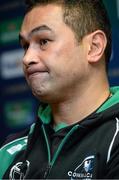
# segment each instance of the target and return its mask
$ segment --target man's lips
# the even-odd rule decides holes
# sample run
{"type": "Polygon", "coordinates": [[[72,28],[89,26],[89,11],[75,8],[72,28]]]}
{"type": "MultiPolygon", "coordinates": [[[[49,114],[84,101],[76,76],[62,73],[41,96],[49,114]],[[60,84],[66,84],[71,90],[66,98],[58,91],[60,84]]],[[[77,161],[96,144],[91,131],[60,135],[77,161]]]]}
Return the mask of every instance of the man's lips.
{"type": "Polygon", "coordinates": [[[44,73],[48,72],[48,70],[46,70],[46,68],[41,67],[43,68],[39,67],[28,67],[27,70],[27,75],[30,76],[37,74],[44,73]]]}

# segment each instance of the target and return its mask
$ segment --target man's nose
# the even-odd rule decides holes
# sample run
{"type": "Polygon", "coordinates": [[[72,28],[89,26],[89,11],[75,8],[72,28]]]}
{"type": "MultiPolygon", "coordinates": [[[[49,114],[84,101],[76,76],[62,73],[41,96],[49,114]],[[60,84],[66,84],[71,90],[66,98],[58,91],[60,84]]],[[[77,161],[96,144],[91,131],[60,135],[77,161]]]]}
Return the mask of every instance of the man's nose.
{"type": "Polygon", "coordinates": [[[36,56],[36,52],[33,50],[29,48],[26,52],[23,58],[23,63],[26,67],[32,65],[30,64],[34,64],[38,63],[38,57],[36,56]]]}

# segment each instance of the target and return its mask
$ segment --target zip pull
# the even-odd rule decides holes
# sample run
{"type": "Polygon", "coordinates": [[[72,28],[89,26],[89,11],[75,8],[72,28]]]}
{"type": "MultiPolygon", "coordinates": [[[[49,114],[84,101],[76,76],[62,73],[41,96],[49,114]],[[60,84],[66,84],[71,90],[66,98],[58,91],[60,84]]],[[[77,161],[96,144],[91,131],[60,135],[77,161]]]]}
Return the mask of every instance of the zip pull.
{"type": "Polygon", "coordinates": [[[52,166],[50,165],[52,164],[48,164],[48,167],[47,165],[46,170],[44,174],[44,179],[48,179],[47,178],[50,172],[52,166]]]}

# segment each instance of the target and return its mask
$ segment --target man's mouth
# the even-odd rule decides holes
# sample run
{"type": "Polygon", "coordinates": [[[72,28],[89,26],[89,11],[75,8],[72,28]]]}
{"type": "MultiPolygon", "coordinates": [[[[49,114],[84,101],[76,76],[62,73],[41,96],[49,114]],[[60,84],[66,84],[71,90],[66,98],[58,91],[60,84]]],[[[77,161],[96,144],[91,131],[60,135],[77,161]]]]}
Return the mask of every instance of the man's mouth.
{"type": "Polygon", "coordinates": [[[45,68],[41,67],[43,68],[39,67],[34,67],[36,66],[32,67],[29,67],[27,70],[28,77],[36,75],[40,74],[39,75],[44,73],[48,73],[48,72],[45,68]]]}

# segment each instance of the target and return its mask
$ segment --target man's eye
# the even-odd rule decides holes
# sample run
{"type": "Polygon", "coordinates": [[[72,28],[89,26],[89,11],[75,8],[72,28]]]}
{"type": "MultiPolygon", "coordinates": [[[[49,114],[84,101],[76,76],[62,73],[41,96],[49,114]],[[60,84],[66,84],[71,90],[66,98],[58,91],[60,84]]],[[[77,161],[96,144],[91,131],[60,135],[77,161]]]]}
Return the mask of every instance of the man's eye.
{"type": "Polygon", "coordinates": [[[23,46],[22,44],[22,48],[26,51],[29,47],[29,45],[28,44],[24,44],[23,46]]]}
{"type": "Polygon", "coordinates": [[[47,45],[49,41],[48,39],[43,39],[41,40],[40,41],[40,46],[43,47],[47,45]]]}

